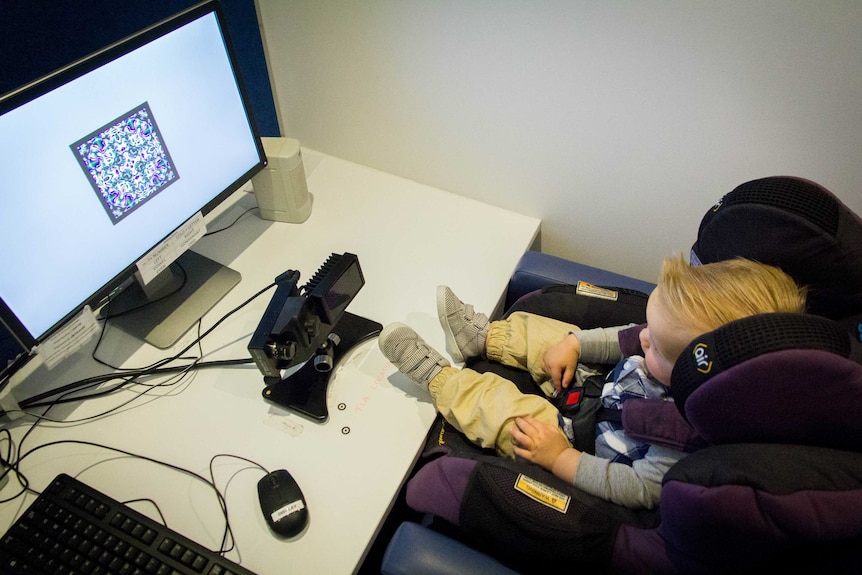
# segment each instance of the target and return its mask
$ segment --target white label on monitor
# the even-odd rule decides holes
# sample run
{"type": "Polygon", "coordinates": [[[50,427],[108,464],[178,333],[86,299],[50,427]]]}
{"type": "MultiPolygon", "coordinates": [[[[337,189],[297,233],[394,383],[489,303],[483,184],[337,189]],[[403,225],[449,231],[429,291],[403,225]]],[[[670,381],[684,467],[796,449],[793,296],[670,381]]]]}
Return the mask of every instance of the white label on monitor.
{"type": "Polygon", "coordinates": [[[51,369],[67,357],[79,351],[98,331],[98,325],[95,315],[89,306],[85,306],[81,313],[52,335],[38,347],[38,353],[43,359],[46,366],[51,369]]]}
{"type": "Polygon", "coordinates": [[[202,215],[199,211],[196,215],[176,230],[155,248],[138,261],[137,265],[142,281],[146,284],[163,271],[206,233],[206,226],[202,215]]]}

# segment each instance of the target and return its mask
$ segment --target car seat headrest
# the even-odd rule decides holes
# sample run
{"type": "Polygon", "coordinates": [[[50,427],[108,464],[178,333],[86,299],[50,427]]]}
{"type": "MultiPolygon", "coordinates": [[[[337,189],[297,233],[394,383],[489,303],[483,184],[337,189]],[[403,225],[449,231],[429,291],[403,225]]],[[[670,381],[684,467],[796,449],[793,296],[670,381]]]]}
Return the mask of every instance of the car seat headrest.
{"type": "Polygon", "coordinates": [[[826,318],[807,314],[771,313],[742,318],[694,339],[675,362],[671,377],[671,393],[681,414],[706,441],[719,444],[741,442],[793,443],[845,448],[862,446],[862,375],[862,348],[840,324],[826,318]]]}
{"type": "Polygon", "coordinates": [[[726,195],[703,217],[691,254],[692,263],[710,263],[740,256],[781,268],[799,284],[808,288],[808,312],[840,321],[861,341],[860,324],[862,320],[862,220],[828,190],[811,181],[796,177],[774,176],[750,181],[742,184],[726,195]]]}

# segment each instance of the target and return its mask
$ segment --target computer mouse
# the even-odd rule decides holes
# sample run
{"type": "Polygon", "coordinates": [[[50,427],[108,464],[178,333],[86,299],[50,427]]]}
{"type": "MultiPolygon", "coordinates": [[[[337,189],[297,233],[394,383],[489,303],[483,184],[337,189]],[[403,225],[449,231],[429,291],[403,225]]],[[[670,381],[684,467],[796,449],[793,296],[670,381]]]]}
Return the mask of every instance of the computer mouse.
{"type": "Polygon", "coordinates": [[[298,484],[287,470],[281,469],[269,473],[258,481],[258,494],[262,512],[270,528],[277,534],[287,537],[293,537],[299,534],[307,525],[309,518],[309,511],[303,494],[298,484]]]}

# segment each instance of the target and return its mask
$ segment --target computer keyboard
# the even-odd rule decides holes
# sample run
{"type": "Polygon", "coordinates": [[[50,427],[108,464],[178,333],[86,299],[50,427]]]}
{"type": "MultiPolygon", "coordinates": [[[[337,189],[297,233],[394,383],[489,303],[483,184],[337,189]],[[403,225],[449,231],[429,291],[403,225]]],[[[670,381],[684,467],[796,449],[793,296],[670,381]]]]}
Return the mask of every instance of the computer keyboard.
{"type": "Polygon", "coordinates": [[[0,541],[0,574],[62,574],[179,575],[255,575],[242,567],[68,475],[61,473],[16,521],[0,541]]]}

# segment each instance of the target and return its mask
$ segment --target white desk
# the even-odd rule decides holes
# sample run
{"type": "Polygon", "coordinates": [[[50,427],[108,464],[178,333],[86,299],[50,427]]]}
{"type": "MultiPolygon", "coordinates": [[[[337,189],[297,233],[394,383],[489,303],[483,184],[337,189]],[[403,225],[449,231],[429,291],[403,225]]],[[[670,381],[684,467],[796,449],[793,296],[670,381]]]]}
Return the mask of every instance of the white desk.
{"type": "MultiPolygon", "coordinates": [[[[291,540],[280,540],[269,531],[258,506],[256,484],[263,473],[244,462],[227,458],[217,459],[215,477],[226,497],[237,548],[227,556],[261,575],[284,573],[350,573],[357,570],[418,455],[436,413],[430,399],[391,366],[380,353],[375,340],[364,342],[339,365],[328,391],[329,420],[321,425],[269,403],[262,398],[263,381],[255,365],[198,371],[171,387],[158,388],[108,416],[83,423],[70,423],[122,404],[136,395],[131,391],[55,408],[50,413],[65,423],[40,424],[26,440],[24,450],[56,440],[80,439],[105,444],[164,461],[207,475],[211,457],[222,452],[247,457],[272,470],[285,468],[295,476],[308,501],[311,519],[306,532],[291,540]]],[[[194,249],[241,272],[243,281],[203,319],[203,330],[287,269],[300,270],[302,286],[331,253],[357,253],[367,283],[347,309],[384,325],[393,321],[406,321],[442,352],[445,341],[436,316],[435,287],[447,283],[465,300],[490,313],[498,304],[518,259],[538,238],[539,221],[304,149],[309,190],[315,198],[311,217],[302,225],[261,221],[253,211],[228,231],[203,239],[194,249]]],[[[153,463],[122,456],[93,447],[66,443],[41,449],[26,458],[21,466],[33,489],[42,490],[59,471],[71,474],[122,501],[149,497],[158,503],[170,527],[215,550],[219,547],[224,523],[212,492],[202,484],[153,463]]],[[[249,357],[246,346],[272,294],[272,290],[218,327],[202,344],[207,360],[249,357]]],[[[98,356],[128,367],[143,366],[168,354],[108,328],[98,356]]],[[[50,372],[41,367],[16,390],[22,398],[90,373],[104,371],[81,352],[50,372]]],[[[238,192],[233,203],[214,216],[216,230],[255,203],[253,194],[238,192]]],[[[0,532],[4,532],[32,497],[4,504],[0,510],[0,532]]],[[[32,420],[26,417],[9,425],[17,444],[32,420]]],[[[133,504],[138,510],[157,519],[151,504],[133,504]]],[[[11,480],[0,494],[9,498],[17,484],[11,480]]],[[[194,338],[188,333],[175,349],[194,338]]]]}

